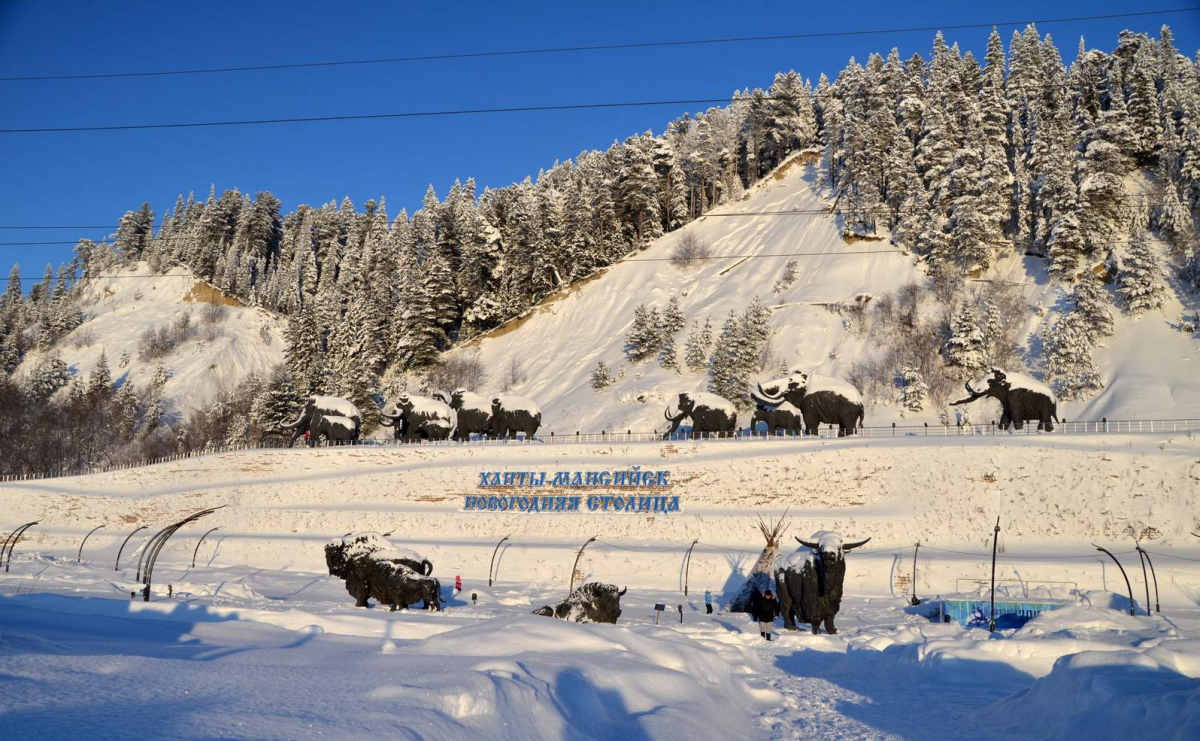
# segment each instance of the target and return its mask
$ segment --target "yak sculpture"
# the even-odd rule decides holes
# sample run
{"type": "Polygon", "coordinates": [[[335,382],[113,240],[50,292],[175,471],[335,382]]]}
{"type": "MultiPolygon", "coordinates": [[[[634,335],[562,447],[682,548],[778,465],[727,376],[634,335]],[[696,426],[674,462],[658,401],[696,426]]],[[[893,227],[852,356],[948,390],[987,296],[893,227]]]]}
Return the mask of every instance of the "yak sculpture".
{"type": "Polygon", "coordinates": [[[783,429],[790,435],[803,429],[803,420],[800,410],[787,401],[784,401],[778,405],[773,407],[762,403],[758,403],[751,422],[751,431],[755,431],[759,422],[763,422],[766,426],[766,432],[770,434],[779,429],[783,429]]]}
{"type": "Polygon", "coordinates": [[[469,440],[471,434],[487,435],[491,430],[492,410],[491,400],[462,388],[456,388],[450,395],[449,406],[456,412],[456,429],[454,439],[461,442],[469,440]]]}
{"type": "Polygon", "coordinates": [[[333,415],[319,415],[310,427],[310,434],[308,442],[309,447],[314,447],[323,439],[327,442],[338,444],[350,443],[357,439],[358,429],[354,420],[348,417],[333,415]]]}
{"type": "Polygon", "coordinates": [[[444,440],[449,438],[454,428],[454,414],[450,406],[437,399],[406,394],[402,394],[395,403],[387,406],[380,414],[380,425],[387,427],[394,427],[395,439],[407,441],[428,440],[444,440]]]}
{"type": "Polygon", "coordinates": [[[1007,372],[999,368],[993,368],[973,384],[969,380],[965,385],[969,396],[950,403],[956,405],[969,403],[984,397],[992,397],[1000,402],[1002,410],[999,426],[1006,431],[1010,425],[1018,430],[1022,430],[1026,421],[1038,421],[1038,430],[1053,431],[1054,423],[1058,421],[1056,396],[1049,387],[1023,374],[1007,372]]]}
{"type": "Polygon", "coordinates": [[[678,394],[677,408],[673,413],[669,405],[664,411],[665,419],[672,423],[670,429],[663,435],[663,439],[669,439],[678,429],[685,418],[690,418],[692,422],[692,436],[697,437],[707,433],[714,433],[722,437],[736,433],[737,427],[737,409],[729,400],[714,394],[703,392],[682,392],[678,394]]]}
{"type": "Polygon", "coordinates": [[[358,439],[361,427],[361,415],[356,405],[346,399],[330,396],[311,396],[306,399],[304,407],[293,422],[280,421],[281,430],[292,430],[289,447],[293,446],[295,441],[307,432],[311,443],[316,434],[315,428],[319,423],[320,418],[325,416],[342,417],[352,420],[353,426],[352,441],[358,439]]]}
{"type": "Polygon", "coordinates": [[[775,578],[785,629],[797,630],[797,623],[810,623],[813,634],[818,634],[822,623],[829,634],[836,634],[834,619],[840,607],[846,568],[843,554],[868,542],[870,538],[845,544],[840,534],[820,530],[809,540],[797,538],[802,547],[776,564],[775,578]]]}
{"type": "Polygon", "coordinates": [[[394,611],[422,601],[425,609],[441,610],[440,582],[431,576],[433,564],[412,551],[394,546],[382,535],[372,532],[361,532],[335,539],[325,546],[326,563],[330,574],[345,580],[348,593],[356,599],[356,607],[370,607],[369,599],[374,599],[381,604],[389,604],[394,611]]]}
{"type": "Polygon", "coordinates": [[[820,424],[837,424],[839,437],[856,433],[864,418],[864,406],[860,394],[854,386],[842,379],[794,371],[786,376],[759,383],[751,395],[756,402],[776,408],[786,401],[799,410],[807,433],[811,435],[819,434],[820,424]]]}
{"type": "Polygon", "coordinates": [[[491,402],[491,416],[490,429],[495,436],[502,439],[522,433],[529,439],[533,438],[541,423],[541,411],[538,405],[529,399],[510,394],[503,393],[494,397],[491,402]]]}
{"type": "Polygon", "coordinates": [[[626,592],[628,588],[620,590],[614,585],[595,582],[589,582],[579,587],[564,601],[556,605],[547,605],[534,611],[533,614],[577,622],[616,623],[621,614],[620,599],[626,592]]]}

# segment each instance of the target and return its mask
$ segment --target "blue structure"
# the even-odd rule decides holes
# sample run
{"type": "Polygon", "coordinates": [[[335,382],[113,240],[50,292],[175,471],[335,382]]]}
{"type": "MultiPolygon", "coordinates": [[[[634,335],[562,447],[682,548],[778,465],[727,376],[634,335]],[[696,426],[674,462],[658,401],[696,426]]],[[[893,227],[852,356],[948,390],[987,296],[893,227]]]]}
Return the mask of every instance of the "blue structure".
{"type": "MultiPolygon", "coordinates": [[[[996,600],[995,605],[996,630],[1018,629],[1042,612],[1057,609],[1069,603],[1063,601],[1015,600],[996,600]]],[[[965,627],[988,628],[990,616],[990,604],[988,599],[948,599],[939,601],[938,621],[943,622],[954,621],[965,627]]]]}

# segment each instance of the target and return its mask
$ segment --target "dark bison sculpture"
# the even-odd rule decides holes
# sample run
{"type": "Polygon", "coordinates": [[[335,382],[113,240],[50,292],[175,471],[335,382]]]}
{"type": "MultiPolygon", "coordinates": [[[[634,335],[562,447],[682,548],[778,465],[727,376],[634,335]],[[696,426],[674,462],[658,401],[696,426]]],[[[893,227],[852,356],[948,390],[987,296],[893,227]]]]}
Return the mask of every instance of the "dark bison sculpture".
{"type": "Polygon", "coordinates": [[[750,393],[756,402],[776,408],[785,401],[800,410],[807,434],[817,435],[821,424],[837,424],[839,437],[856,433],[865,416],[864,407],[861,396],[855,387],[848,382],[837,378],[795,371],[787,375],[757,384],[757,390],[750,393]]]}
{"type": "Polygon", "coordinates": [[[1057,416],[1056,396],[1049,387],[1023,374],[1007,372],[999,368],[993,368],[985,375],[973,383],[969,381],[965,384],[969,396],[950,403],[956,405],[969,403],[981,398],[990,397],[997,399],[1003,407],[999,427],[1006,430],[1011,426],[1018,430],[1023,429],[1025,421],[1037,421],[1039,430],[1053,431],[1057,416]]]}
{"type": "Polygon", "coordinates": [[[718,395],[705,392],[680,392],[675,411],[668,405],[664,411],[664,418],[672,424],[669,430],[663,435],[663,439],[668,439],[675,434],[684,419],[690,418],[692,422],[692,436],[697,437],[706,434],[716,434],[723,437],[737,433],[737,410],[733,403],[718,395]]]}
{"type": "Polygon", "coordinates": [[[382,535],[372,532],[361,532],[334,539],[324,547],[329,574],[345,580],[347,592],[356,599],[356,607],[370,607],[369,600],[374,598],[378,603],[391,605],[393,611],[421,602],[425,609],[441,610],[441,589],[439,581],[432,576],[432,563],[409,550],[395,547],[382,535]]]}
{"type": "Polygon", "coordinates": [[[499,439],[514,437],[523,432],[527,439],[532,439],[541,424],[542,415],[539,406],[532,400],[511,394],[503,393],[494,397],[491,401],[491,432],[499,439]]]}
{"type": "Polygon", "coordinates": [[[621,614],[620,597],[626,593],[627,589],[620,590],[614,585],[595,582],[589,582],[579,587],[565,600],[555,605],[547,605],[535,610],[533,614],[581,623],[616,623],[621,614]]]}
{"type": "Polygon", "coordinates": [[[871,538],[846,544],[838,533],[821,531],[814,534],[811,540],[796,538],[802,547],[777,564],[775,578],[785,629],[797,630],[797,623],[810,623],[813,634],[818,634],[823,623],[828,634],[837,634],[834,619],[840,607],[846,569],[844,553],[867,543],[871,538]]]}

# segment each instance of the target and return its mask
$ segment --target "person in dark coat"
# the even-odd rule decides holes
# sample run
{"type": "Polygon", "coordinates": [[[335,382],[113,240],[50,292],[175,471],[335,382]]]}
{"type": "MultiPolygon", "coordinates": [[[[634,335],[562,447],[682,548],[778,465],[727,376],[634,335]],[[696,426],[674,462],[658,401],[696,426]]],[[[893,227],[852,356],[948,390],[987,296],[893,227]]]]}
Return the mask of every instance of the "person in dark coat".
{"type": "Polygon", "coordinates": [[[768,641],[772,641],[772,633],[775,619],[780,615],[780,607],[771,589],[761,592],[755,591],[751,598],[749,607],[751,616],[758,621],[760,629],[760,635],[768,641]]]}

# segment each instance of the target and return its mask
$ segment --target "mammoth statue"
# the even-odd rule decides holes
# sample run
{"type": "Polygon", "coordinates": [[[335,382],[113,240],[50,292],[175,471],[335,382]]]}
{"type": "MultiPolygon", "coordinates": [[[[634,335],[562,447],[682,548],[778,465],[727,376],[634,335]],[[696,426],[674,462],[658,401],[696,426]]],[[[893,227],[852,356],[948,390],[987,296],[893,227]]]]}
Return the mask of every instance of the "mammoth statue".
{"type": "Polygon", "coordinates": [[[969,403],[984,397],[993,397],[1001,403],[1002,413],[999,425],[1001,429],[1007,430],[1010,424],[1018,430],[1023,429],[1025,421],[1038,421],[1038,430],[1053,431],[1054,423],[1058,421],[1056,397],[1048,386],[1022,374],[1007,372],[999,368],[992,368],[989,372],[973,383],[969,381],[965,384],[969,396],[950,403],[956,405],[969,403]]]}
{"type": "Polygon", "coordinates": [[[456,430],[454,436],[455,440],[462,442],[469,441],[471,434],[486,435],[491,430],[492,410],[491,401],[485,397],[462,388],[456,388],[450,395],[449,406],[456,412],[456,430]]]}
{"type": "Polygon", "coordinates": [[[292,430],[289,447],[293,446],[295,441],[307,432],[311,443],[315,438],[318,432],[314,429],[322,416],[342,417],[351,420],[353,431],[349,440],[354,441],[358,439],[361,427],[361,415],[356,405],[346,399],[330,396],[311,396],[306,399],[304,408],[292,422],[279,421],[282,430],[292,430]]]}
{"type": "Polygon", "coordinates": [[[802,547],[777,563],[775,577],[785,629],[797,630],[797,622],[810,624],[813,634],[818,634],[822,623],[829,634],[836,634],[834,619],[840,607],[846,569],[844,553],[868,543],[871,538],[844,544],[841,534],[820,530],[809,540],[797,538],[802,547]]]}
{"type": "Polygon", "coordinates": [[[501,393],[491,400],[491,431],[498,438],[506,438],[511,435],[515,437],[519,433],[524,433],[527,439],[532,439],[541,423],[541,411],[537,404],[531,400],[514,395],[501,393]]]}
{"type": "Polygon", "coordinates": [[[820,424],[837,424],[839,437],[856,433],[864,418],[864,406],[859,392],[849,383],[840,379],[794,371],[788,375],[757,384],[757,390],[750,393],[756,402],[772,406],[779,406],[785,401],[799,409],[807,434],[819,434],[820,424]]]}
{"type": "Polygon", "coordinates": [[[664,411],[665,420],[672,422],[670,429],[663,435],[663,439],[669,439],[678,429],[683,419],[690,418],[692,422],[692,436],[697,437],[704,433],[715,433],[719,436],[724,437],[735,433],[737,429],[737,410],[731,402],[715,394],[704,392],[682,392],[678,394],[677,410],[673,413],[669,405],[664,411]]]}
{"type": "Polygon", "coordinates": [[[555,605],[547,605],[535,610],[533,614],[576,622],[616,623],[621,614],[620,597],[627,593],[627,588],[619,590],[615,585],[592,582],[580,586],[566,600],[555,605]]]}
{"type": "Polygon", "coordinates": [[[380,425],[387,427],[394,427],[395,439],[407,441],[426,440],[446,440],[454,429],[453,412],[450,406],[436,399],[402,394],[395,403],[387,406],[380,414],[380,425]]]}
{"type": "Polygon", "coordinates": [[[358,429],[355,421],[347,417],[335,415],[320,415],[310,428],[310,434],[308,442],[308,447],[314,447],[323,439],[327,442],[340,445],[350,443],[357,439],[358,429]]]}
{"type": "Polygon", "coordinates": [[[782,429],[791,435],[801,430],[803,425],[801,411],[786,400],[776,406],[771,406],[758,402],[751,423],[751,432],[755,431],[760,420],[765,424],[767,434],[772,434],[775,430],[782,429]]]}

